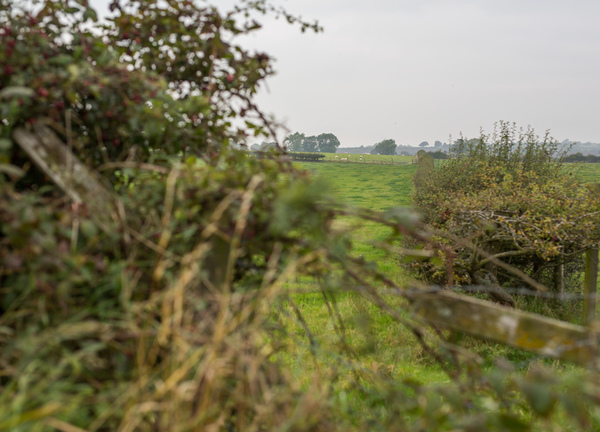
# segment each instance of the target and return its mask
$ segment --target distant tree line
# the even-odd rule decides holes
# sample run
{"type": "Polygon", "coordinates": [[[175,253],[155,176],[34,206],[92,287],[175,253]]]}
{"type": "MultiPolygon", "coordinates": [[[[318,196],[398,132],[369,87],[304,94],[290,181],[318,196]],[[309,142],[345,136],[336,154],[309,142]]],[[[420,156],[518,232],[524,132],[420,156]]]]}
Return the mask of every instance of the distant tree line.
{"type": "Polygon", "coordinates": [[[589,154],[584,156],[581,152],[577,152],[579,153],[572,154],[565,157],[563,159],[564,162],[575,162],[596,163],[600,163],[600,156],[593,155],[589,154]]]}
{"type": "Polygon", "coordinates": [[[333,133],[323,133],[317,136],[307,136],[303,133],[296,132],[284,138],[284,143],[288,150],[295,152],[310,152],[331,153],[335,153],[340,145],[339,139],[333,133]]]}

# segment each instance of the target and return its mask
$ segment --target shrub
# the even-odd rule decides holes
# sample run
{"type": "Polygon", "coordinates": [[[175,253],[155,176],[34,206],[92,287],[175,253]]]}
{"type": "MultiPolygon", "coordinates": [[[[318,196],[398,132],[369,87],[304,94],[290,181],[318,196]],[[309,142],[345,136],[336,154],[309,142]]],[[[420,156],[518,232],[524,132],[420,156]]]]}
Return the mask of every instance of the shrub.
{"type": "Polygon", "coordinates": [[[499,274],[492,261],[498,259],[515,266],[534,278],[540,279],[541,269],[575,261],[584,250],[597,244],[600,234],[597,213],[600,209],[599,197],[578,182],[575,177],[564,169],[561,160],[563,155],[556,142],[547,134],[541,139],[530,129],[518,132],[513,124],[500,121],[494,134],[474,140],[460,140],[452,149],[452,158],[438,167],[424,184],[415,191],[414,202],[426,222],[436,229],[460,239],[453,243],[456,254],[455,280],[461,283],[474,283],[482,278],[476,278],[477,272],[486,268],[492,271],[500,284],[517,284],[524,283],[512,275],[499,274]],[[466,243],[470,243],[477,248],[467,247],[466,243]]]}
{"type": "Polygon", "coordinates": [[[327,157],[323,154],[317,153],[303,153],[291,152],[287,152],[286,154],[291,160],[298,161],[309,161],[314,162],[319,161],[327,157]]]}

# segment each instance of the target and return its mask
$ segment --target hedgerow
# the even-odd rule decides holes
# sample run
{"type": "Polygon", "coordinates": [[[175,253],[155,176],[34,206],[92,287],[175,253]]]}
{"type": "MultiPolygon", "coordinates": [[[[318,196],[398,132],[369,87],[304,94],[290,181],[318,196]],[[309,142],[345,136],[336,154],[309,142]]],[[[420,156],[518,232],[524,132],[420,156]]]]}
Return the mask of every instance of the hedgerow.
{"type": "Polygon", "coordinates": [[[336,217],[349,216],[381,224],[390,231],[381,252],[395,256],[397,242],[410,236],[423,245],[443,247],[424,234],[414,217],[402,209],[381,213],[338,205],[326,187],[281,158],[254,158],[228,145],[276,128],[257,108],[252,99],[259,84],[272,72],[269,55],[249,52],[234,43],[236,37],[261,28],[252,14],[274,13],[304,28],[319,27],[298,19],[266,1],[241,2],[228,13],[195,1],[115,0],[110,6],[115,15],[105,24],[96,23],[96,13],[85,0],[35,1],[21,4],[0,0],[0,97],[0,431],[179,431],[202,430],[244,431],[389,430],[528,430],[555,420],[586,430],[597,426],[598,388],[588,385],[596,375],[581,372],[570,381],[533,367],[525,374],[502,362],[490,372],[482,369],[483,360],[454,345],[407,314],[405,303],[389,302],[385,298],[406,295],[406,290],[355,251],[351,235],[339,229],[336,217]],[[348,342],[345,323],[334,302],[340,290],[351,291],[409,330],[427,358],[448,373],[448,381],[426,385],[382,369],[368,366],[348,342]],[[297,277],[313,280],[328,311],[337,341],[333,346],[319,346],[289,286],[297,277]],[[35,166],[23,147],[23,136],[40,141],[52,136],[70,156],[58,166],[35,166]],[[310,351],[313,363],[300,365],[305,374],[300,381],[289,374],[289,366],[278,352],[310,351]],[[84,162],[77,170],[89,172],[95,190],[72,191],[75,156],[84,162]]]}
{"type": "Polygon", "coordinates": [[[414,201],[425,222],[441,232],[450,233],[456,240],[450,242],[455,249],[454,278],[460,284],[476,283],[482,279],[481,272],[492,271],[494,277],[500,285],[519,286],[526,282],[513,274],[499,272],[493,260],[501,260],[522,270],[534,279],[550,285],[552,277],[543,278],[543,270],[578,261],[585,249],[596,246],[600,237],[599,213],[600,199],[594,191],[579,182],[573,174],[564,168],[558,143],[548,135],[540,139],[531,129],[519,132],[513,124],[500,122],[494,135],[472,140],[460,140],[452,149],[452,157],[434,170],[415,190],[414,201]]]}

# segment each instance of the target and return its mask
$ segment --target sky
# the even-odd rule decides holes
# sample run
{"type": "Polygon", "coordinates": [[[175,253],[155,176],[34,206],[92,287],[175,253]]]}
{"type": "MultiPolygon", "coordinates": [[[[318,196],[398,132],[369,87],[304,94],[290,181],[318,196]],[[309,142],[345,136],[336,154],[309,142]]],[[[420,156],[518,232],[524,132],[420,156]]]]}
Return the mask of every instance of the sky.
{"type": "MultiPolygon", "coordinates": [[[[281,20],[263,19],[264,29],[239,41],[242,45],[268,53],[274,57],[277,74],[269,79],[257,97],[258,105],[284,124],[289,132],[300,132],[311,135],[334,133],[343,147],[367,146],[392,137],[400,145],[417,145],[423,141],[448,141],[450,134],[454,139],[461,133],[470,138],[479,136],[480,127],[490,133],[498,120],[515,122],[522,127],[532,125],[540,135],[548,130],[558,139],[600,143],[600,0],[369,0],[274,0],[290,12],[309,20],[317,19],[324,28],[322,33],[303,32],[281,20]]],[[[109,0],[90,0],[94,6],[103,9],[109,0]]],[[[233,0],[214,0],[215,5],[229,5],[233,0]]]]}

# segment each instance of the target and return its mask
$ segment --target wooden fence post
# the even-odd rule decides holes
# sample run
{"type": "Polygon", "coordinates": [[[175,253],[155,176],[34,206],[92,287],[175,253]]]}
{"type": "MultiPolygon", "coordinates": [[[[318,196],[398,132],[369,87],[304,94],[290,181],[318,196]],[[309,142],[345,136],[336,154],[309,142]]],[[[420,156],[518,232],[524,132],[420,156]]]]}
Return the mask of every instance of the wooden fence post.
{"type": "Polygon", "coordinates": [[[33,132],[21,127],[14,130],[13,138],[40,170],[46,175],[76,203],[83,203],[88,207],[91,217],[102,230],[107,233],[112,233],[122,225],[122,216],[119,209],[123,205],[112,193],[110,184],[105,185],[102,178],[78,159],[71,151],[41,119],[36,120],[33,132]]]}
{"type": "Polygon", "coordinates": [[[583,303],[583,320],[584,324],[589,325],[594,320],[595,316],[597,289],[598,263],[599,250],[597,247],[591,248],[586,251],[586,255],[585,272],[583,292],[584,296],[583,303]]]}
{"type": "Polygon", "coordinates": [[[449,291],[430,292],[425,290],[421,292],[417,286],[403,295],[411,302],[411,312],[432,325],[470,334],[474,336],[495,341],[541,355],[565,360],[596,369],[600,368],[600,360],[597,355],[598,334],[593,330],[585,327],[498,305],[491,302],[453,293],[449,291]]]}

